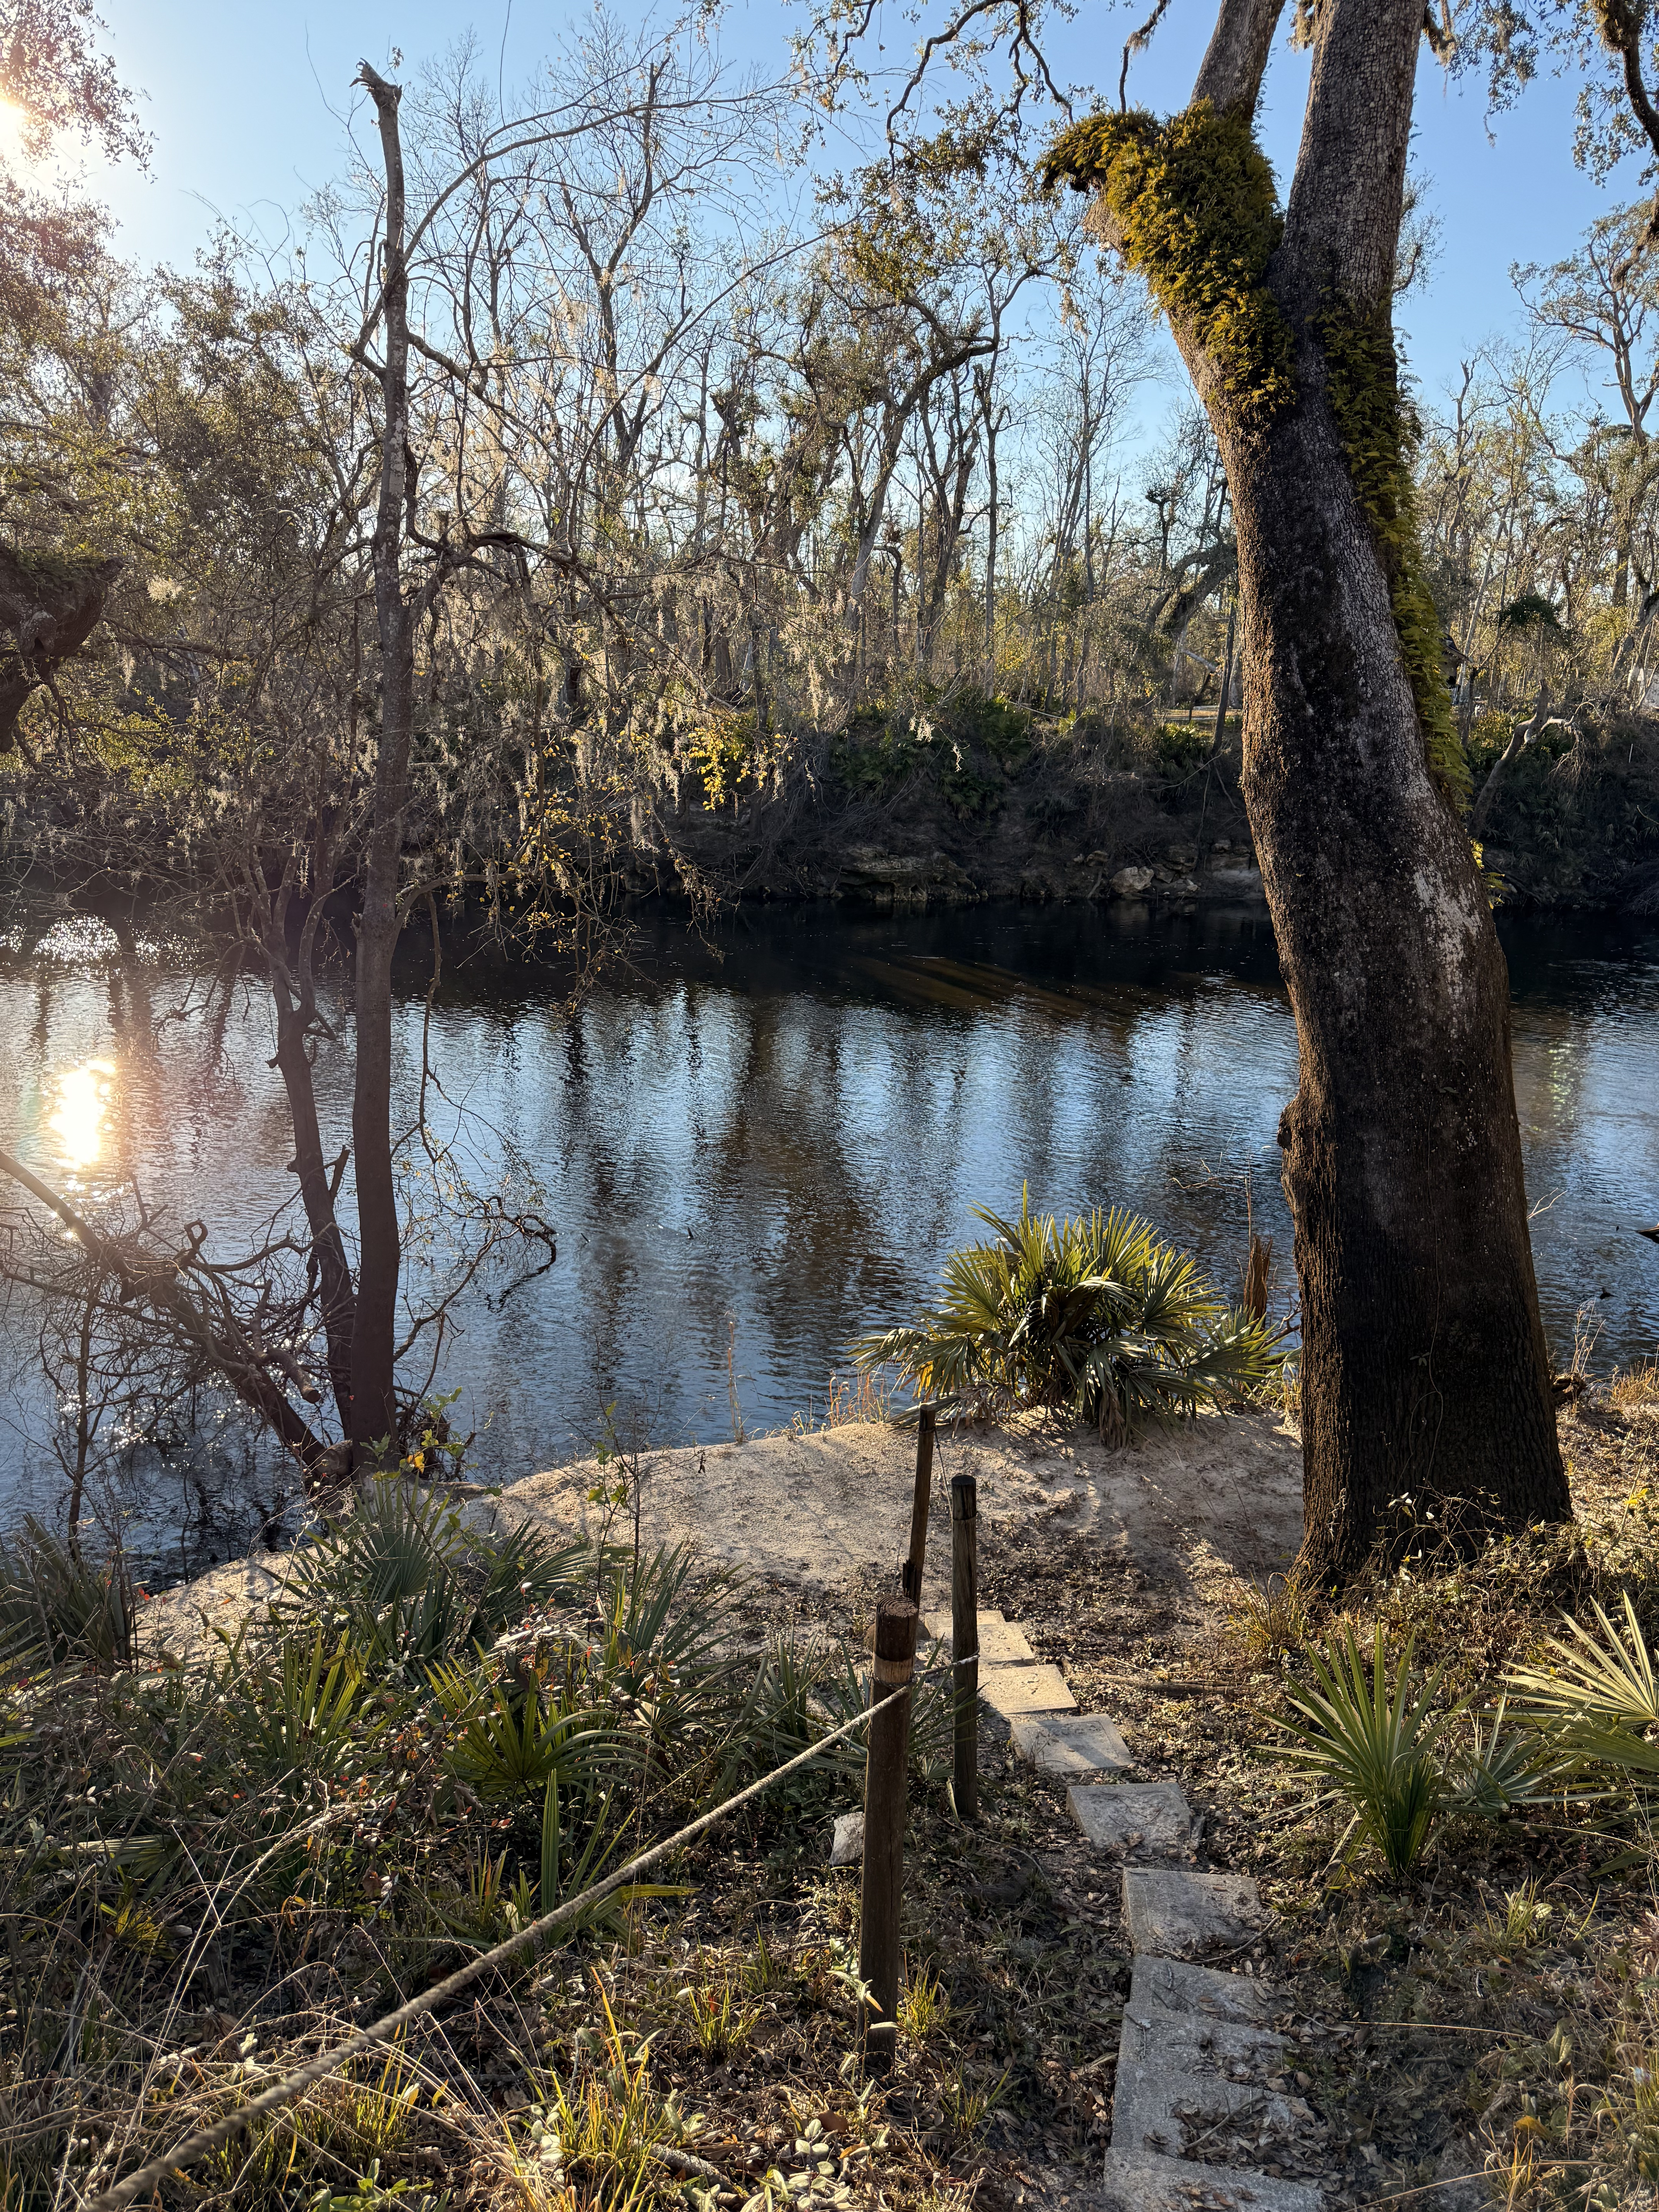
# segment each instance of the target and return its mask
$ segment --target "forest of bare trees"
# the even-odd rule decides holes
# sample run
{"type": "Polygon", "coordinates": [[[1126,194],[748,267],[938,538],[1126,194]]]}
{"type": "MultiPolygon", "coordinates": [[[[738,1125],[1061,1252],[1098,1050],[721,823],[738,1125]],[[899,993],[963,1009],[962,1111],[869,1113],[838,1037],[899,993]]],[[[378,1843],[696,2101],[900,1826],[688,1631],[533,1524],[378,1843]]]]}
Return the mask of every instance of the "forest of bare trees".
{"type": "MultiPolygon", "coordinates": [[[[939,703],[1006,700],[1075,763],[1147,754],[1164,716],[1218,693],[1236,570],[1225,477],[1203,412],[1182,401],[1146,297],[989,131],[828,178],[804,163],[798,89],[740,80],[693,40],[648,37],[602,16],[506,110],[465,43],[413,83],[400,106],[410,229],[405,568],[419,591],[410,763],[421,859],[401,893],[407,915],[435,896],[559,932],[630,848],[678,849],[669,825],[686,809],[886,789],[944,765],[939,703]]],[[[330,826],[309,881],[343,883],[367,791],[362,741],[384,679],[372,610],[384,174],[370,135],[279,254],[225,233],[191,270],[155,275],[123,262],[96,208],[33,204],[5,336],[7,561],[70,564],[64,587],[107,593],[93,648],[24,677],[8,832],[16,887],[94,882],[117,907],[124,875],[264,941],[244,878],[251,845],[313,837],[325,790],[330,826]]],[[[1627,250],[1641,210],[1606,217],[1571,264],[1514,271],[1525,331],[1468,362],[1457,390],[1414,392],[1425,549],[1484,828],[1507,776],[1534,812],[1594,774],[1658,680],[1656,471],[1648,459],[1658,327],[1650,264],[1627,250]]],[[[1414,281],[1432,264],[1431,235],[1402,264],[1414,281]]]]}

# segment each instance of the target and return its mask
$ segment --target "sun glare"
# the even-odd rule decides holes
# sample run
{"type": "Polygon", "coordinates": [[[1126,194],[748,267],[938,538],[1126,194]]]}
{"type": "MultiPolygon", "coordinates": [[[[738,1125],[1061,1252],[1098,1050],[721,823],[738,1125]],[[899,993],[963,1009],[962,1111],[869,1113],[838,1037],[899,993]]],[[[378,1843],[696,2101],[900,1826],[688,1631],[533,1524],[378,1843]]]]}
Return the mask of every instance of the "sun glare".
{"type": "Polygon", "coordinates": [[[26,160],[23,140],[25,123],[23,112],[17,104],[3,95],[0,95],[0,157],[15,165],[26,160]]]}
{"type": "Polygon", "coordinates": [[[109,1063],[94,1060],[66,1071],[58,1079],[56,1103],[47,1124],[59,1140],[63,1158],[69,1166],[77,1170],[94,1164],[100,1158],[107,1132],[107,1109],[114,1069],[109,1063]]]}

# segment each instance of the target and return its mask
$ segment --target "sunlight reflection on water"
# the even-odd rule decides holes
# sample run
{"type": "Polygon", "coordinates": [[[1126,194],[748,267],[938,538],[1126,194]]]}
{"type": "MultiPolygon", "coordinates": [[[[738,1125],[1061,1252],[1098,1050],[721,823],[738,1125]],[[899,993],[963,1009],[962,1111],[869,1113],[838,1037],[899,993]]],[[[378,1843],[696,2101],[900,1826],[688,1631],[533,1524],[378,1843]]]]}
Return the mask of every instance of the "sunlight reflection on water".
{"type": "Polygon", "coordinates": [[[116,1069],[107,1060],[92,1060],[62,1071],[55,1079],[56,1102],[46,1122],[58,1141],[58,1156],[63,1164],[77,1172],[96,1164],[103,1154],[116,1069]]]}

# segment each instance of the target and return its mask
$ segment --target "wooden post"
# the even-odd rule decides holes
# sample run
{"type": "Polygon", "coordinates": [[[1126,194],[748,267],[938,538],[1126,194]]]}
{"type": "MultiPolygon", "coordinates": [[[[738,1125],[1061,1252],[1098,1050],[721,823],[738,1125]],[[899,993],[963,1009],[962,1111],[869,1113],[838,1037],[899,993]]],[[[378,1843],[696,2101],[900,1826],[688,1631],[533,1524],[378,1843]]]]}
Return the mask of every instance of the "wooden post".
{"type": "Polygon", "coordinates": [[[872,1717],[868,1728],[862,1872],[859,1972],[872,2000],[860,2009],[860,2029],[866,2067],[884,2072],[895,2059],[900,1969],[903,1839],[907,1809],[908,1744],[911,1701],[908,1686],[912,1678],[919,1615],[908,1598],[888,1596],[878,1601],[872,1701],[877,1703],[902,1687],[905,1692],[872,1717]]]}
{"type": "Polygon", "coordinates": [[[951,1625],[954,1698],[954,1764],[953,1792],[957,1816],[965,1820],[978,1817],[977,1737],[978,1641],[977,1613],[976,1480],[969,1474],[952,1477],[950,1498],[952,1540],[951,1583],[951,1625]]]}
{"type": "Polygon", "coordinates": [[[928,1520],[936,1421],[935,1409],[930,1406],[923,1407],[919,1420],[912,1519],[908,1554],[902,1576],[902,1589],[913,1605],[920,1608],[928,1520]]]}

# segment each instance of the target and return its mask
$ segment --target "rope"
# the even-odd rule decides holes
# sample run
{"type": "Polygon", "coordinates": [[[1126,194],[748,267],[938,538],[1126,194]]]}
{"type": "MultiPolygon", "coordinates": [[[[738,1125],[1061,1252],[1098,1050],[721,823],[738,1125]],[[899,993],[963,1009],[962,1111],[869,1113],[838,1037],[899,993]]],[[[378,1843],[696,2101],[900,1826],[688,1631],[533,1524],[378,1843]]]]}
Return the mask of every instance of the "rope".
{"type": "Polygon", "coordinates": [[[275,2111],[359,2055],[391,2039],[412,2021],[441,2008],[497,1964],[608,1897],[648,1868],[706,1832],[725,1815],[757,1796],[778,1780],[815,1760],[829,1745],[858,1729],[915,1685],[895,1690],[733,1796],[471,1961],[423,1992],[259,2093],[238,2109],[186,2138],[88,2202],[83,2212],[117,2212],[185,2166],[192,2165],[268,2112],[275,2111]]]}

